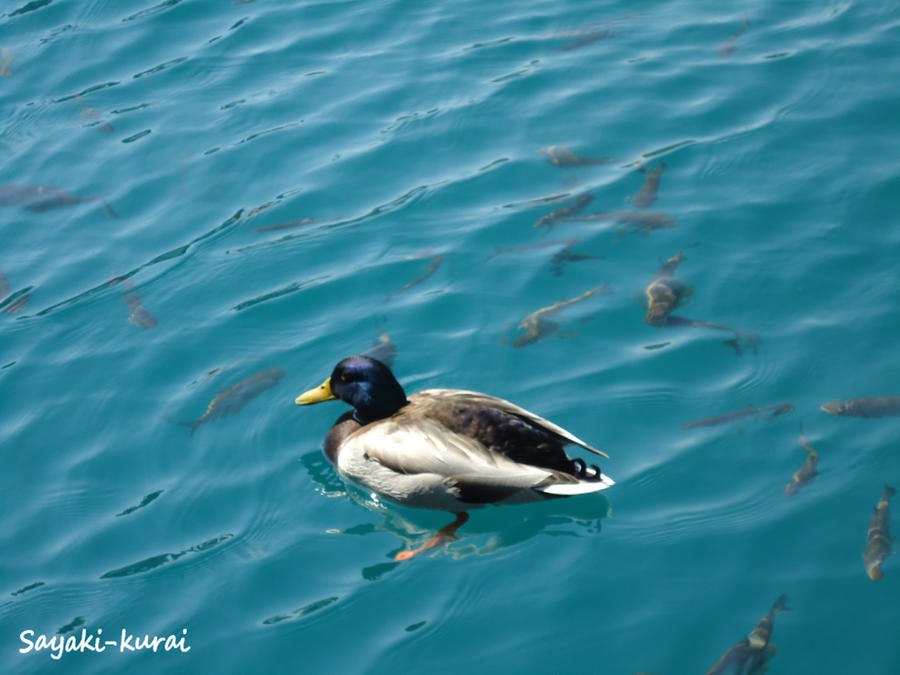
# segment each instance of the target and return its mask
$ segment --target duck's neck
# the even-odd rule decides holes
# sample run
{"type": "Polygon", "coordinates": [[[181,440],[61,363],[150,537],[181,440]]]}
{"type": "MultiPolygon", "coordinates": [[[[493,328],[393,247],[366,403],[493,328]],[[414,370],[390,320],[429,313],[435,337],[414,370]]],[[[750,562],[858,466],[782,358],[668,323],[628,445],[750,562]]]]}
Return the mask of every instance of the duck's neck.
{"type": "Polygon", "coordinates": [[[365,425],[391,416],[408,403],[405,393],[399,384],[394,379],[389,385],[379,390],[377,396],[367,397],[363,400],[356,401],[353,412],[353,419],[359,423],[365,425]]]}

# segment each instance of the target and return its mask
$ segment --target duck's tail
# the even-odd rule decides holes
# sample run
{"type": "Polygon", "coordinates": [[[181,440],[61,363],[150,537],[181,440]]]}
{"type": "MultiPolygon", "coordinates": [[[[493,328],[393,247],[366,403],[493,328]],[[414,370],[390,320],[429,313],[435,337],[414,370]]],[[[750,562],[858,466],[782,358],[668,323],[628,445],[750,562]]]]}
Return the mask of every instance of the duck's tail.
{"type": "Polygon", "coordinates": [[[615,484],[613,479],[598,470],[597,477],[586,480],[580,480],[570,483],[555,483],[534,488],[538,491],[548,495],[563,496],[571,496],[596,492],[601,491],[615,484]]]}

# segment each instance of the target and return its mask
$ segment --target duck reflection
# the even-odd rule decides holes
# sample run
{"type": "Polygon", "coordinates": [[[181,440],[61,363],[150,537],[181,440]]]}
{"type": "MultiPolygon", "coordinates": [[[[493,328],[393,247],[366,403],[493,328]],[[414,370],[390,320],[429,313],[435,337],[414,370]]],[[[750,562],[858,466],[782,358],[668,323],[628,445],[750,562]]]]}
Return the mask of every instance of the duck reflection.
{"type": "MultiPolygon", "coordinates": [[[[600,531],[602,520],[610,514],[610,503],[604,493],[583,494],[578,500],[555,500],[495,508],[486,508],[473,513],[465,527],[453,536],[454,541],[447,546],[435,548],[435,552],[461,559],[473,555],[495,555],[539,535],[572,537],[597,535],[600,531]]],[[[377,580],[401,564],[394,560],[397,553],[417,546],[430,537],[446,520],[446,514],[438,511],[419,510],[386,504],[381,500],[342,480],[319,449],[303,454],[300,460],[321,495],[331,498],[350,499],[377,516],[352,525],[328,530],[332,534],[363,536],[380,533],[388,533],[397,539],[397,545],[383,553],[390,561],[373,564],[361,570],[362,576],[369,581],[377,580]]]]}

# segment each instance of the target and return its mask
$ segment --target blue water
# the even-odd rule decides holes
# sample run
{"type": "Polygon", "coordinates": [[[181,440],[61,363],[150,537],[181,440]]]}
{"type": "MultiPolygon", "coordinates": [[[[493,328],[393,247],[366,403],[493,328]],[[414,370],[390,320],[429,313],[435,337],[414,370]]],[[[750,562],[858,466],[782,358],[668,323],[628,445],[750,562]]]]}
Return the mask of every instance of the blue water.
{"type": "Polygon", "coordinates": [[[0,672],[331,673],[703,673],[785,593],[793,610],[777,617],[770,673],[900,673],[900,557],[887,558],[881,582],[867,578],[861,560],[869,518],[884,483],[900,484],[900,419],[830,418],[818,406],[833,399],[898,393],[900,145],[900,9],[885,3],[378,2],[19,0],[5,3],[0,18],[0,184],[66,190],[60,209],[0,208],[0,267],[9,287],[0,315],[0,505],[0,672]],[[321,441],[343,403],[297,409],[292,398],[323,380],[340,357],[367,349],[383,329],[397,345],[395,372],[408,391],[432,387],[475,388],[513,401],[564,426],[612,455],[602,466],[618,483],[603,496],[478,510],[450,546],[399,565],[392,558],[450,520],[446,514],[383,506],[343,483],[321,454],[321,441]],[[685,258],[675,275],[695,290],[679,314],[760,335],[761,343],[739,356],[716,330],[645,325],[639,297],[661,263],[681,249],[685,258]],[[666,163],[654,205],[680,225],[643,234],[596,221],[564,221],[549,233],[533,223],[587,191],[596,196],[586,213],[629,209],[645,178],[636,168],[666,163]],[[190,652],[66,653],[58,663],[45,651],[21,654],[20,633],[79,635],[185,636],[190,652]],[[194,432],[173,422],[199,419],[215,396],[268,367],[287,374],[234,414],[203,422],[194,432]],[[519,349],[511,346],[526,315],[604,284],[611,289],[557,313],[558,332],[519,349]],[[682,431],[690,420],[785,401],[795,404],[791,414],[682,431]],[[801,429],[821,455],[818,478],[789,499],[782,490],[806,457],[798,441],[801,429]],[[550,165],[537,150],[555,145],[614,163],[568,169],[550,165]],[[565,239],[590,258],[550,268],[557,246],[496,253],[498,249],[565,239]],[[256,231],[309,217],[303,226],[256,231]],[[130,300],[146,313],[129,322],[130,300]]]}

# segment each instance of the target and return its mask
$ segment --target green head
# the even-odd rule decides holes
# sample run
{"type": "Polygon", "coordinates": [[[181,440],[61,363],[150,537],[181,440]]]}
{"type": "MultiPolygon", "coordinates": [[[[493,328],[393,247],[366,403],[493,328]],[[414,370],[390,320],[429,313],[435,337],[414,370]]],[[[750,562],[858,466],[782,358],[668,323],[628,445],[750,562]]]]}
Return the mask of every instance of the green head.
{"type": "Polygon", "coordinates": [[[363,425],[388,417],[408,403],[404,391],[387,366],[375,359],[360,355],[355,355],[344,359],[335,366],[330,377],[318,387],[304,393],[295,400],[296,405],[307,405],[337,398],[351,405],[354,409],[354,418],[363,425]]]}

